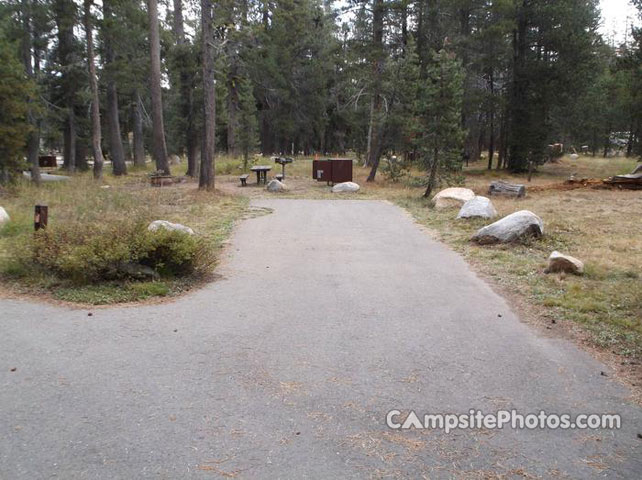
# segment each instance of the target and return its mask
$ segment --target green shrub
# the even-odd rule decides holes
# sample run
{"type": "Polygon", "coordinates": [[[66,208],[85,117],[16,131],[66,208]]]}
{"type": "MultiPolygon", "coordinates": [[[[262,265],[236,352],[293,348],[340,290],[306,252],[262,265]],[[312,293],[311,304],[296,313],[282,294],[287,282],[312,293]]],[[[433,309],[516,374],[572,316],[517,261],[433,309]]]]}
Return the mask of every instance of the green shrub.
{"type": "Polygon", "coordinates": [[[111,225],[92,224],[88,225],[71,225],[38,231],[29,237],[26,247],[16,250],[18,264],[22,264],[23,268],[14,265],[5,269],[5,273],[18,272],[34,267],[43,271],[54,274],[62,280],[67,280],[77,285],[88,284],[100,281],[109,281],[126,279],[132,277],[132,270],[124,266],[136,265],[150,268],[163,277],[183,276],[206,273],[214,264],[213,248],[201,237],[187,235],[183,233],[160,230],[153,232],[148,231],[146,222],[122,221],[111,225]]]}

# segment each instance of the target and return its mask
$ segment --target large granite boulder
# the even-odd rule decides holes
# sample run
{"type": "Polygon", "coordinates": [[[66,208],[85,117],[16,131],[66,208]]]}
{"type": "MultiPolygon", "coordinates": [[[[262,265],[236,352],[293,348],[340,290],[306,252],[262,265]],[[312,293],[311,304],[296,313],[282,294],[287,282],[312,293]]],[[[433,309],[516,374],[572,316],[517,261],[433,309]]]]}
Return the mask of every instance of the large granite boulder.
{"type": "Polygon", "coordinates": [[[477,196],[466,202],[461,208],[457,217],[458,219],[477,218],[481,218],[490,219],[494,218],[498,215],[497,211],[491,201],[491,200],[486,197],[481,196],[477,196]]]}
{"type": "Polygon", "coordinates": [[[540,217],[527,210],[522,210],[509,215],[501,219],[496,222],[482,228],[472,237],[472,240],[480,244],[510,243],[519,241],[530,236],[538,237],[544,234],[544,227],[543,222],[540,217]]]}
{"type": "Polygon", "coordinates": [[[581,275],[584,271],[584,263],[578,259],[571,256],[565,255],[557,251],[553,251],[549,257],[548,262],[548,266],[545,271],[547,273],[561,272],[581,275]]]}
{"type": "Polygon", "coordinates": [[[453,187],[442,190],[433,197],[432,201],[436,209],[442,209],[458,207],[459,208],[467,202],[475,197],[475,193],[471,189],[457,187],[453,187]]]}
{"type": "Polygon", "coordinates": [[[0,226],[1,226],[10,221],[10,217],[6,211],[3,207],[0,207],[0,226]]]}
{"type": "Polygon", "coordinates": [[[336,184],[332,188],[332,193],[350,193],[359,192],[360,186],[353,182],[344,182],[336,184]]]}
{"type": "Polygon", "coordinates": [[[274,179],[268,183],[266,187],[267,191],[275,193],[282,192],[286,191],[287,189],[286,185],[278,180],[274,179]]]}
{"type": "Polygon", "coordinates": [[[191,228],[181,224],[176,223],[172,223],[168,221],[164,220],[158,220],[151,222],[147,229],[150,231],[157,231],[160,229],[171,231],[177,231],[185,233],[189,235],[194,235],[194,232],[191,228]]]}

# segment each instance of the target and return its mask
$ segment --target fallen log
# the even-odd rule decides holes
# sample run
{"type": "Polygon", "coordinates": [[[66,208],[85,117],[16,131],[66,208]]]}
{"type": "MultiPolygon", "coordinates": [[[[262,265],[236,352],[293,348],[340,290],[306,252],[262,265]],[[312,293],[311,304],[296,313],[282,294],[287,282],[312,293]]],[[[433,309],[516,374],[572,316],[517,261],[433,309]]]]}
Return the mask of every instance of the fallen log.
{"type": "Polygon", "coordinates": [[[636,174],[620,175],[611,177],[608,179],[604,180],[604,184],[615,186],[619,188],[632,189],[642,189],[642,173],[638,173],[636,174]]]}
{"type": "Polygon", "coordinates": [[[519,184],[512,184],[502,181],[495,181],[490,184],[488,191],[489,195],[499,195],[510,196],[519,198],[525,196],[526,192],[526,186],[519,184]]]}

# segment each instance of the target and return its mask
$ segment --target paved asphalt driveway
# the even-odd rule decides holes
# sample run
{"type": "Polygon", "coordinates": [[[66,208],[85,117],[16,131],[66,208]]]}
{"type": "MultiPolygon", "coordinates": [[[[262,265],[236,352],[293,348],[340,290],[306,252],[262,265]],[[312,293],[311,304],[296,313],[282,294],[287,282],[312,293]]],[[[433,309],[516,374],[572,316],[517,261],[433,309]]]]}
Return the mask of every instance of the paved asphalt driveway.
{"type": "Polygon", "coordinates": [[[219,269],[224,278],[171,304],[97,309],[90,318],[86,311],[0,299],[0,479],[59,479],[307,478],[640,478],[642,470],[642,410],[627,401],[628,391],[600,373],[608,368],[565,341],[544,338],[513,315],[504,300],[472,273],[462,259],[429,237],[396,207],[383,202],[347,201],[265,200],[255,204],[274,209],[274,213],[245,221],[235,232],[227,261],[219,269]],[[393,431],[384,426],[386,413],[392,409],[430,413],[467,413],[472,407],[488,412],[514,408],[524,414],[545,410],[560,413],[621,413],[624,427],[617,431],[452,431],[393,431]]]}

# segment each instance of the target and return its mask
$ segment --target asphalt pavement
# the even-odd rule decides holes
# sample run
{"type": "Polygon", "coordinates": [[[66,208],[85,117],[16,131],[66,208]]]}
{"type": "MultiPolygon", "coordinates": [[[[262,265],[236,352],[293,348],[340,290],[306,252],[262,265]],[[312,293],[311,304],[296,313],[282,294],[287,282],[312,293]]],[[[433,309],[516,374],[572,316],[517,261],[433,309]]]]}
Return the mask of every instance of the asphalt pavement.
{"type": "Polygon", "coordinates": [[[253,203],[274,212],[243,221],[234,232],[216,282],[172,302],[154,305],[80,309],[0,298],[0,479],[135,479],[246,478],[251,479],[440,478],[641,478],[642,462],[642,410],[629,401],[630,392],[614,380],[608,368],[567,341],[544,336],[527,324],[456,254],[432,238],[398,208],[382,201],[263,200],[253,203]],[[620,430],[460,429],[447,433],[433,429],[397,430],[386,426],[386,413],[392,410],[423,414],[466,414],[472,409],[490,413],[514,409],[519,413],[620,414],[622,423],[620,430]]]}

